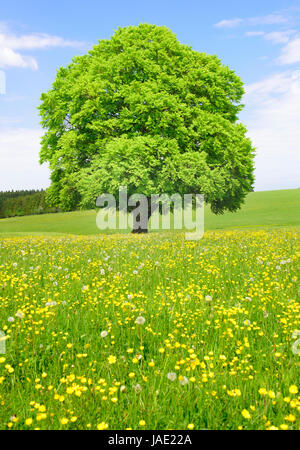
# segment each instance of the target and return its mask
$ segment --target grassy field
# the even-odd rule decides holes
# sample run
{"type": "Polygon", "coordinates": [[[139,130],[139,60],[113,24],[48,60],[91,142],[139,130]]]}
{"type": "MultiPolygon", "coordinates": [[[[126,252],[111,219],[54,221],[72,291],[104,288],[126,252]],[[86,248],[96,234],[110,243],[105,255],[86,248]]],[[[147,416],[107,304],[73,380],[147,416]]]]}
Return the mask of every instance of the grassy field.
{"type": "Polygon", "coordinates": [[[299,190],[251,193],[243,210],[235,214],[216,217],[206,213],[206,230],[203,239],[196,241],[185,241],[183,232],[151,233],[147,235],[118,234],[110,235],[96,234],[94,211],[5,219],[0,220],[0,364],[0,429],[296,429],[300,429],[299,362],[300,347],[299,258],[299,190]],[[66,236],[61,233],[78,233],[82,236],[66,236]],[[243,229],[215,230],[220,227],[243,229]]]}
{"type": "Polygon", "coordinates": [[[23,429],[248,429],[299,429],[300,398],[298,393],[299,357],[296,342],[300,310],[298,298],[299,232],[283,230],[268,231],[209,231],[201,241],[185,241],[184,234],[156,233],[143,236],[123,235],[92,237],[13,237],[0,240],[0,327],[5,333],[6,353],[0,356],[0,428],[23,429]]]}
{"type": "MultiPolygon", "coordinates": [[[[228,213],[218,216],[212,214],[208,207],[205,211],[205,230],[236,228],[271,226],[295,226],[300,225],[300,189],[288,190],[259,192],[249,193],[245,204],[240,211],[233,213],[228,213]]],[[[0,219],[0,233],[10,234],[15,233],[27,234],[38,233],[89,235],[100,233],[96,226],[96,211],[92,210],[90,211],[78,211],[69,213],[49,214],[34,216],[17,217],[6,219],[0,219]]]]}

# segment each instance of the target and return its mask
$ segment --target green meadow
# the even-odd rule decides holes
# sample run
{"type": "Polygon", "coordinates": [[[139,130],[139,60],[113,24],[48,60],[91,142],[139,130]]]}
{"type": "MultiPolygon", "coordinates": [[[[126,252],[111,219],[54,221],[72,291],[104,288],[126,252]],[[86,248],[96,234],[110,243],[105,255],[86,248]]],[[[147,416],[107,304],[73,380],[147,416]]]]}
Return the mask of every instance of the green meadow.
{"type": "Polygon", "coordinates": [[[250,193],[241,212],[215,217],[206,209],[204,237],[198,241],[186,241],[183,231],[144,234],[100,234],[95,226],[95,211],[88,211],[2,219],[0,227],[0,429],[90,430],[119,429],[185,430],[221,429],[228,430],[295,430],[300,428],[299,363],[300,312],[299,293],[299,210],[300,190],[250,193]]]}
{"type": "MultiPolygon", "coordinates": [[[[205,230],[210,230],[236,228],[276,227],[291,226],[296,226],[300,225],[300,189],[285,190],[256,192],[248,194],[245,203],[239,211],[234,213],[228,212],[222,215],[216,215],[212,214],[209,207],[205,207],[205,230]]],[[[89,210],[87,211],[78,211],[67,213],[63,213],[18,217],[3,219],[0,220],[0,234],[33,234],[31,233],[43,234],[47,233],[56,234],[92,235],[101,233],[96,226],[96,210],[89,210]]]]}

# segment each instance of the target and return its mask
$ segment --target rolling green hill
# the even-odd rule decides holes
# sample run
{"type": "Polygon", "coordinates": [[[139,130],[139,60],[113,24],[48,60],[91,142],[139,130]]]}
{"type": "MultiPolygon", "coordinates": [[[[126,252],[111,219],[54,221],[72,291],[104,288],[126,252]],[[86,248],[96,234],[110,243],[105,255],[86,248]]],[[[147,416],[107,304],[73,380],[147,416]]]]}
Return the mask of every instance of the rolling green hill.
{"type": "MultiPolygon", "coordinates": [[[[217,216],[211,213],[209,206],[205,210],[205,230],[223,229],[234,228],[255,227],[300,226],[300,189],[285,190],[254,192],[249,194],[244,205],[240,211],[217,216]]],[[[0,235],[17,234],[71,234],[84,235],[97,234],[100,232],[96,226],[96,210],[90,210],[88,211],[78,211],[67,213],[62,213],[17,217],[6,219],[0,219],[0,235]]]]}

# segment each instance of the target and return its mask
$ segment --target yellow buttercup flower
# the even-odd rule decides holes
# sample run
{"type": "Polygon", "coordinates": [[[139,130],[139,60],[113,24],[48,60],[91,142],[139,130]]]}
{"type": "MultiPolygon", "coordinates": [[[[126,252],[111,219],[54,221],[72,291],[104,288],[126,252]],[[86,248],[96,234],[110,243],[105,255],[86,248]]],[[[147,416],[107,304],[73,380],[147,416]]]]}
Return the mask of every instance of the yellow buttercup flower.
{"type": "Polygon", "coordinates": [[[98,430],[104,430],[108,428],[108,424],[106,422],[102,422],[98,424],[97,427],[98,430]]]}
{"type": "Polygon", "coordinates": [[[64,417],[64,418],[61,419],[60,422],[62,425],[66,425],[69,421],[68,419],[64,417]]]}
{"type": "Polygon", "coordinates": [[[109,355],[111,356],[108,357],[108,361],[110,365],[115,364],[117,359],[116,356],[109,355]]]}
{"type": "Polygon", "coordinates": [[[251,417],[251,415],[247,409],[243,409],[241,413],[244,418],[246,419],[250,419],[251,417]]]}
{"type": "Polygon", "coordinates": [[[285,419],[286,420],[291,422],[295,422],[296,418],[295,415],[291,414],[290,414],[286,416],[285,419]]]}
{"type": "Polygon", "coordinates": [[[298,393],[298,389],[296,385],[291,385],[289,388],[289,392],[292,394],[296,394],[298,393]]]}

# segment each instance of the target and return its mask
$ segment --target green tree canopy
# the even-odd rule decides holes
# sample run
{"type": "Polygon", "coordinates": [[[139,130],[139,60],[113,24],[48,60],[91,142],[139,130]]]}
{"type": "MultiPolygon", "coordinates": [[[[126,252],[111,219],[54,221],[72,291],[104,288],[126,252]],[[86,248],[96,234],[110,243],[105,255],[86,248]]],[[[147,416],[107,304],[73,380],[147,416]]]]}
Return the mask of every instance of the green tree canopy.
{"type": "Polygon", "coordinates": [[[202,193],[215,214],[227,210],[234,211],[240,207],[246,194],[252,190],[254,149],[246,135],[246,129],[238,120],[238,114],[242,107],[240,102],[244,91],[241,79],[215,56],[197,52],[189,46],[181,44],[168,28],[147,24],[142,24],[118,29],[110,39],[101,41],[86,55],[74,58],[72,63],[65,68],[60,68],[51,89],[41,96],[40,112],[45,133],[42,139],[40,163],[50,162],[52,184],[47,193],[47,198],[52,205],[68,210],[78,207],[94,207],[97,196],[103,193],[117,194],[120,185],[128,186],[128,194],[141,193],[146,195],[166,193],[202,193]]]}

